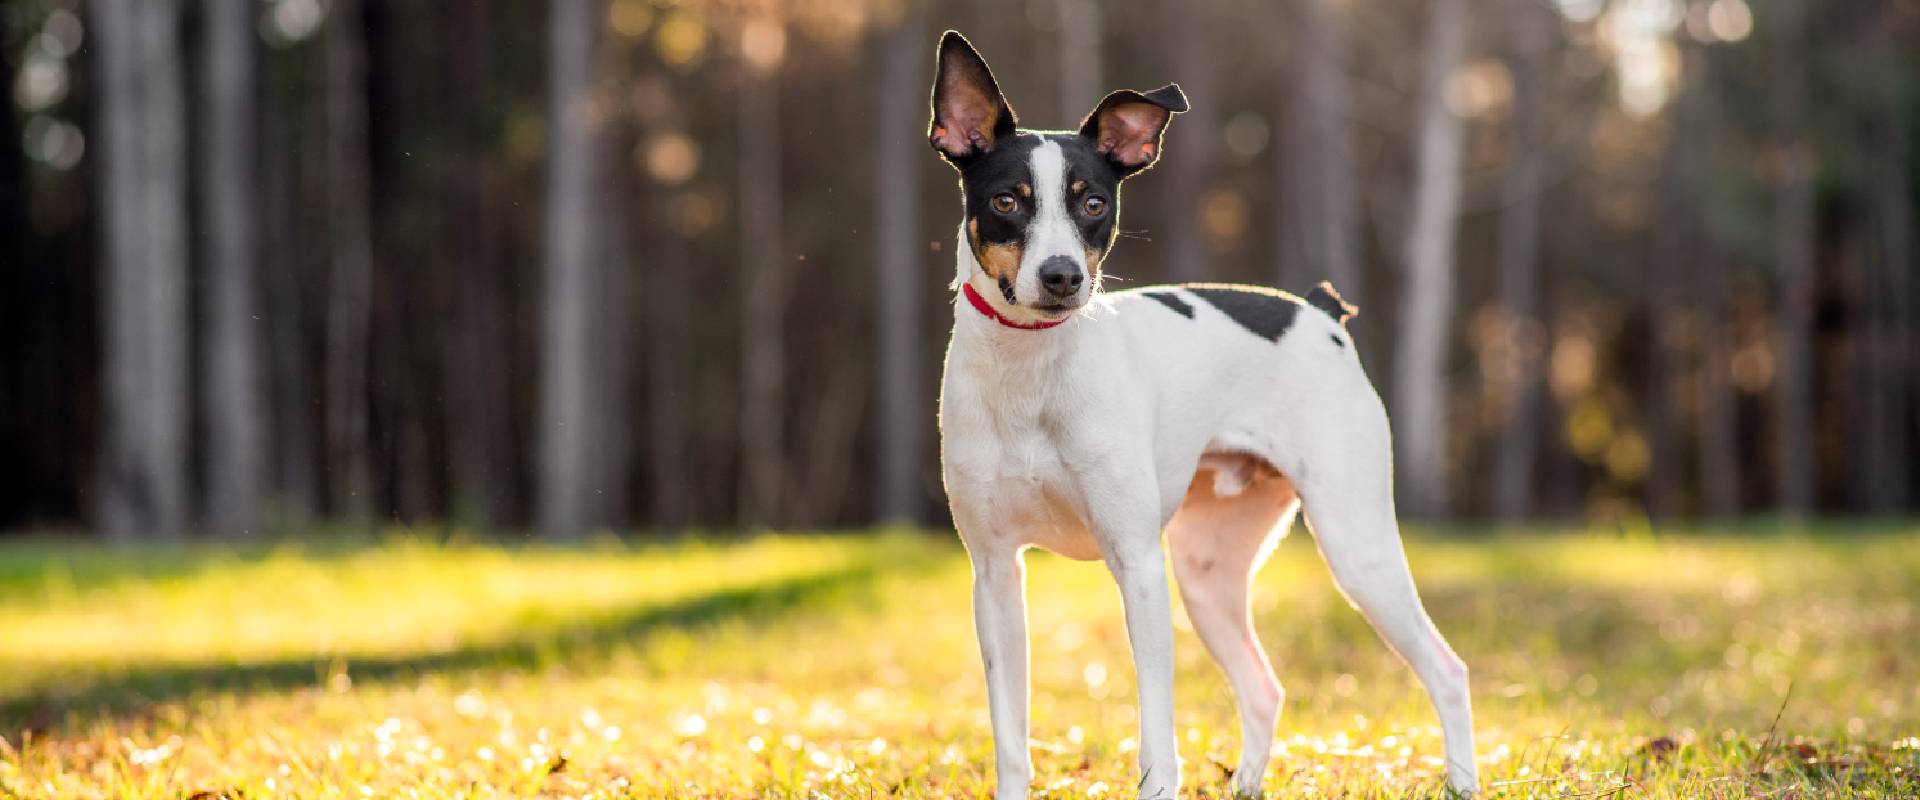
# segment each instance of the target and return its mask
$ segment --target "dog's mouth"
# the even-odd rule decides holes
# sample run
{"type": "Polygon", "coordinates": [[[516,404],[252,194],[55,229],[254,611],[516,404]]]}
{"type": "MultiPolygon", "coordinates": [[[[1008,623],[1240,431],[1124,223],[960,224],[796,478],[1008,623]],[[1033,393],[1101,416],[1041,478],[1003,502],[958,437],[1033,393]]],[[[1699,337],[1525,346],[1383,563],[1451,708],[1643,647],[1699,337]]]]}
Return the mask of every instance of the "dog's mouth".
{"type": "Polygon", "coordinates": [[[1035,310],[1049,316],[1058,317],[1064,317],[1081,308],[1084,304],[1053,303],[1030,306],[1035,310]]]}

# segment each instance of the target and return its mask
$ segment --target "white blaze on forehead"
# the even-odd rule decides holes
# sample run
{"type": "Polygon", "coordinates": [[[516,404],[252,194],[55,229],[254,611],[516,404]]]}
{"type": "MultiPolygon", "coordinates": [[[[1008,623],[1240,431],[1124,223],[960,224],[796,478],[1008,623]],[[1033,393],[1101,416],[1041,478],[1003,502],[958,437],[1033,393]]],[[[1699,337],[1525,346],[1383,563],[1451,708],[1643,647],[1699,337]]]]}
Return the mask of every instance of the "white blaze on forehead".
{"type": "Polygon", "coordinates": [[[1078,230],[1067,210],[1067,165],[1060,144],[1048,140],[1035,147],[1030,154],[1030,168],[1033,179],[1035,212],[1027,230],[1025,245],[1015,291],[1022,298],[1037,297],[1040,290],[1037,273],[1039,265],[1051,257],[1065,255],[1085,269],[1085,253],[1078,230]]]}

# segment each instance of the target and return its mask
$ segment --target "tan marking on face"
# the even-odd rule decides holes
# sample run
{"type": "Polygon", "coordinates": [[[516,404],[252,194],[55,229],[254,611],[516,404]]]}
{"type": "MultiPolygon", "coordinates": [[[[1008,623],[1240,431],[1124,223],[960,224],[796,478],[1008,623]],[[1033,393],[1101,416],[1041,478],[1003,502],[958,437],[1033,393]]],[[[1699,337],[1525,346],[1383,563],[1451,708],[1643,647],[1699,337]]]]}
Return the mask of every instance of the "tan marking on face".
{"type": "Polygon", "coordinates": [[[978,235],[978,219],[968,221],[968,241],[976,259],[988,277],[998,281],[1004,277],[1010,279],[1016,274],[1022,255],[1022,247],[1018,244],[990,244],[981,241],[978,235]]]}
{"type": "Polygon", "coordinates": [[[1086,180],[1075,180],[1070,185],[1070,191],[1075,194],[1079,194],[1085,190],[1087,186],[1086,180]]]}
{"type": "Polygon", "coordinates": [[[1029,199],[1032,197],[1033,193],[1032,187],[1026,182],[1021,182],[1017,184],[1017,190],[1022,197],[1029,199]]]}

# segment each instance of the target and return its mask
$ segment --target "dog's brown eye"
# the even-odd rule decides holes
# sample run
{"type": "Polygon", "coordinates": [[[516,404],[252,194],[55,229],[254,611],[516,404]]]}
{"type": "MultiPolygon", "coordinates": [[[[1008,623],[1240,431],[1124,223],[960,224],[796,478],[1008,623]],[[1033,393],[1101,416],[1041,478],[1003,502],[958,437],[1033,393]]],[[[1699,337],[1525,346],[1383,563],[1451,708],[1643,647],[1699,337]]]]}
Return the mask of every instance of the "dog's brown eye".
{"type": "Polygon", "coordinates": [[[994,210],[1000,213],[1012,213],[1018,207],[1018,200],[1010,193],[1002,193],[993,197],[991,202],[994,210]]]}
{"type": "Polygon", "coordinates": [[[1082,201],[1084,213],[1091,217],[1099,217],[1103,215],[1106,210],[1107,204],[1103,197],[1089,195],[1082,201]]]}

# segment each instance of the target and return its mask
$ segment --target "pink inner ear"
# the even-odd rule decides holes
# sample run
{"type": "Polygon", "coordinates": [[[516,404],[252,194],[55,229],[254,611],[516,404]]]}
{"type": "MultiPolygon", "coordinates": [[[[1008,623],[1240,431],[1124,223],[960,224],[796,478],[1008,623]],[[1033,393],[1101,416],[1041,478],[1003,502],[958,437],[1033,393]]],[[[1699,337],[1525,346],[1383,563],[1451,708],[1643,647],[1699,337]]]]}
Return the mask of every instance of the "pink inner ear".
{"type": "Polygon", "coordinates": [[[1148,103],[1119,103],[1102,111],[1099,120],[1099,151],[1110,155],[1114,160],[1129,166],[1138,166],[1152,161],[1155,156],[1156,140],[1169,115],[1168,111],[1148,103]]]}
{"type": "Polygon", "coordinates": [[[973,87],[956,80],[943,99],[932,137],[936,146],[950,155],[961,156],[984,150],[991,145],[991,132],[996,124],[997,104],[994,99],[973,87]]]}

